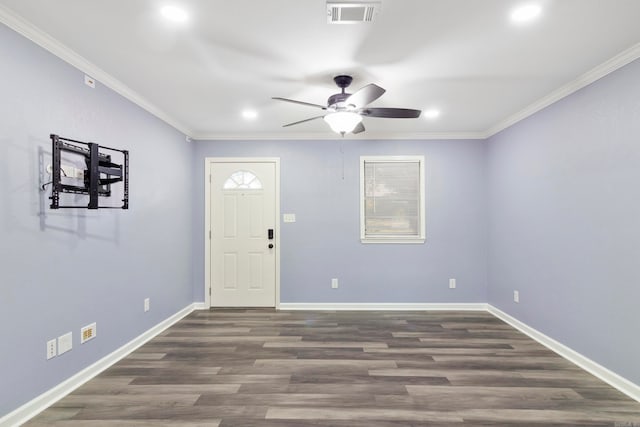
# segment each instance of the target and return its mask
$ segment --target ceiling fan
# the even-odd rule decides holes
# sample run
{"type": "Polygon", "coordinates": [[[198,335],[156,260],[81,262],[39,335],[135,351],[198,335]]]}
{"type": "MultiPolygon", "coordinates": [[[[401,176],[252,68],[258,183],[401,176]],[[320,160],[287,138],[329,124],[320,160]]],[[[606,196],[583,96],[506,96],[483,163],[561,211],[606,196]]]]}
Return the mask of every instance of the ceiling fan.
{"type": "Polygon", "coordinates": [[[337,75],[333,80],[342,91],[329,97],[326,106],[274,96],[272,99],[319,108],[326,111],[325,114],[286,124],[282,127],[287,127],[322,118],[329,124],[333,131],[339,133],[343,136],[347,133],[357,134],[366,131],[362,121],[363,117],[392,118],[416,118],[420,116],[421,110],[398,108],[374,108],[366,106],[380,97],[385,93],[384,89],[372,83],[351,94],[344,91],[352,83],[352,77],[347,75],[337,75]]]}

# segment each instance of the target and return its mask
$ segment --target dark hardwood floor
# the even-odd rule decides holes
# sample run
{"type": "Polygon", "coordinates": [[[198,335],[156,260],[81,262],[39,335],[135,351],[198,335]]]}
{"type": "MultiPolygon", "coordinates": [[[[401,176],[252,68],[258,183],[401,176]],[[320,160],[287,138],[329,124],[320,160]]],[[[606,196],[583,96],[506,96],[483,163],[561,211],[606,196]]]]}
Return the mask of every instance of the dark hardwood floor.
{"type": "Polygon", "coordinates": [[[640,404],[626,396],[486,312],[282,312],[257,310],[196,311],[32,420],[28,426],[253,426],[330,426],[353,427],[424,426],[599,426],[640,427],[640,404]]]}

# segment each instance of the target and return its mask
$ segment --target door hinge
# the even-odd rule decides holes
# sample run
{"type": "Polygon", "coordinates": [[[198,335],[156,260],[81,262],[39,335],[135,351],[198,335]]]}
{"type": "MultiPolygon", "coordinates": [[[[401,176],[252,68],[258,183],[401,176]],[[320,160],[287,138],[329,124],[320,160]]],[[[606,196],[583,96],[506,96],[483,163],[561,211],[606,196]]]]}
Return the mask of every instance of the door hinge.
{"type": "Polygon", "coordinates": [[[212,177],[210,173],[209,175],[209,181],[211,184],[212,181],[212,177]]]}
{"type": "Polygon", "coordinates": [[[211,297],[211,286],[209,289],[209,294],[211,297]]]}
{"type": "Polygon", "coordinates": [[[210,229],[209,231],[209,239],[213,238],[212,237],[212,233],[210,229]]]}

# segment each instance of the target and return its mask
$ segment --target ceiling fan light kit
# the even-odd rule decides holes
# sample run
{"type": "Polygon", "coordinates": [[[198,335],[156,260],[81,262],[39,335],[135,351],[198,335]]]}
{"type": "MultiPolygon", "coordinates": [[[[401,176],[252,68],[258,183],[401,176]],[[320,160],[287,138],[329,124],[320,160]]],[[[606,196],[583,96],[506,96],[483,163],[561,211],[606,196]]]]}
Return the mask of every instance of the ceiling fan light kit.
{"type": "Polygon", "coordinates": [[[341,88],[341,92],[330,96],[326,106],[279,97],[274,97],[273,99],[321,109],[327,111],[327,114],[306,119],[283,125],[284,128],[322,118],[327,122],[333,131],[343,136],[347,133],[357,134],[366,131],[362,121],[364,116],[378,118],[416,118],[420,116],[421,110],[398,108],[378,108],[365,106],[381,97],[386,90],[372,83],[351,94],[344,91],[352,83],[352,77],[347,75],[339,75],[334,77],[335,84],[341,88]]]}
{"type": "Polygon", "coordinates": [[[329,125],[334,132],[342,134],[348,133],[352,132],[355,128],[362,120],[362,116],[354,112],[344,111],[330,113],[324,116],[324,119],[329,125]]]}

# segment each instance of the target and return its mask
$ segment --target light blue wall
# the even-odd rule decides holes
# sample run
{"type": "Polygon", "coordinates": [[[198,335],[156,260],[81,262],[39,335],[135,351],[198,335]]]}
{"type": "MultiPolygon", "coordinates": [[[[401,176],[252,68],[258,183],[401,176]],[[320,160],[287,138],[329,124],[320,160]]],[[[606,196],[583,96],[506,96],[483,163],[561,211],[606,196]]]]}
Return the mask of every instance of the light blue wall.
{"type": "Polygon", "coordinates": [[[634,382],[640,383],[638,330],[640,219],[640,62],[633,63],[486,141],[365,141],[335,138],[323,141],[201,141],[188,145],[181,134],[101,85],[92,90],[83,84],[83,74],[0,24],[0,380],[0,416],[39,395],[192,302],[204,300],[204,158],[211,156],[264,156],[281,158],[281,213],[296,213],[297,223],[282,225],[281,300],[287,302],[489,302],[634,382]],[[38,189],[43,157],[48,164],[50,132],[131,150],[131,209],[127,211],[51,211],[38,189]],[[399,155],[422,154],[426,156],[427,242],[423,245],[362,245],[359,241],[359,156],[364,155],[399,155]],[[45,342],[69,331],[74,333],[74,350],[46,362],[45,342]],[[99,338],[80,346],[79,327],[97,321],[99,338]],[[143,314],[142,300],[151,297],[151,312],[143,314]],[[340,290],[329,289],[332,276],[340,278],[340,290]],[[512,290],[520,290],[521,304],[512,303],[512,290]],[[458,289],[448,290],[449,277],[458,279],[458,289]]]}
{"type": "Polygon", "coordinates": [[[640,60],[629,65],[566,98],[490,139],[488,152],[489,216],[489,302],[535,328],[640,385],[640,125],[640,60]],[[512,298],[514,289],[519,290],[521,303],[515,304],[512,298]]]}
{"type": "Polygon", "coordinates": [[[296,213],[297,223],[281,223],[281,302],[486,302],[486,238],[485,145],[482,141],[367,141],[336,138],[319,141],[200,141],[196,144],[194,187],[196,196],[194,245],[194,300],[203,302],[204,276],[204,158],[209,157],[229,157],[252,156],[281,157],[281,213],[296,213]],[[359,239],[359,159],[361,155],[424,155],[426,160],[426,245],[362,245],[359,239]],[[330,289],[330,281],[334,276],[340,280],[340,289],[330,289]],[[448,278],[456,278],[458,287],[455,291],[448,288],[448,278]]]}
{"type": "Polygon", "coordinates": [[[100,84],[93,90],[84,85],[82,73],[0,24],[0,239],[0,417],[101,358],[192,302],[191,257],[191,176],[192,149],[178,132],[100,84]],[[50,133],[127,149],[131,151],[131,210],[115,210],[49,210],[47,196],[38,191],[40,171],[39,154],[43,153],[45,164],[50,162],[50,133]],[[45,357],[46,341],[73,331],[73,350],[48,361],[45,357]],[[82,346],[79,341],[80,327],[97,321],[97,338],[82,346]],[[151,312],[143,313],[144,297],[151,297],[151,312]]]}

